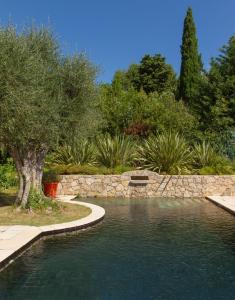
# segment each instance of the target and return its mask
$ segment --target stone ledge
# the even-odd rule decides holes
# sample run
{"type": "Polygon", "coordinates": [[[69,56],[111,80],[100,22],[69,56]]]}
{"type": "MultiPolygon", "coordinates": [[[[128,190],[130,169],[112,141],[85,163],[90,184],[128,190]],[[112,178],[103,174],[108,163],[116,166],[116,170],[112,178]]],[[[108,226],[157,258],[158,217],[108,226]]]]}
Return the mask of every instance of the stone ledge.
{"type": "Polygon", "coordinates": [[[77,204],[85,206],[91,209],[92,211],[88,216],[81,219],[69,222],[38,227],[34,226],[12,225],[14,226],[0,226],[0,271],[6,267],[27,249],[31,245],[36,241],[45,236],[68,232],[84,229],[96,224],[104,218],[105,214],[105,210],[101,207],[88,203],[77,201],[71,201],[75,196],[61,196],[57,198],[60,201],[73,204],[77,204]]]}
{"type": "Polygon", "coordinates": [[[218,206],[224,209],[233,214],[235,214],[235,196],[207,196],[206,198],[218,206]]]}

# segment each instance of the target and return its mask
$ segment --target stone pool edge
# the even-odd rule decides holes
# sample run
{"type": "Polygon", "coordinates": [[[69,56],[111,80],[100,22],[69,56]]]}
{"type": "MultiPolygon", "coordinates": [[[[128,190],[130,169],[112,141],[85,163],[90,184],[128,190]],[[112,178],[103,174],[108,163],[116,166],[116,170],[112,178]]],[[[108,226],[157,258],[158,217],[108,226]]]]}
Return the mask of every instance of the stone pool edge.
{"type": "Polygon", "coordinates": [[[11,225],[13,226],[1,226],[4,227],[9,227],[10,235],[15,233],[14,239],[1,239],[2,232],[0,232],[0,272],[3,270],[32,245],[33,243],[46,236],[75,231],[83,230],[96,224],[103,220],[105,215],[105,211],[102,207],[89,203],[78,201],[73,201],[74,196],[61,196],[57,199],[62,202],[80,205],[82,205],[91,209],[91,213],[87,216],[81,219],[69,222],[57,224],[41,226],[11,225]]]}
{"type": "Polygon", "coordinates": [[[207,196],[206,198],[212,202],[216,205],[222,208],[232,214],[235,215],[235,196],[207,196]]]}

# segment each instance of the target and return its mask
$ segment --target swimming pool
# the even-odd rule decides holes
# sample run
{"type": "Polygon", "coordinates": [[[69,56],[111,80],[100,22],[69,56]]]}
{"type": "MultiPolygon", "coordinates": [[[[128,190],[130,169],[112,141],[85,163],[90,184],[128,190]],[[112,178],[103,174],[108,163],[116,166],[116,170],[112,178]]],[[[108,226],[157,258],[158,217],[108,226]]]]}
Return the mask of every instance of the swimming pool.
{"type": "Polygon", "coordinates": [[[120,199],[106,200],[91,199],[87,201],[102,206],[106,209],[106,215],[103,222],[88,230],[75,234],[54,237],[37,243],[10,266],[0,274],[0,300],[12,299],[16,300],[43,300],[112,299],[148,299],[167,300],[234,299],[235,291],[235,218],[227,212],[204,199],[120,199]]]}

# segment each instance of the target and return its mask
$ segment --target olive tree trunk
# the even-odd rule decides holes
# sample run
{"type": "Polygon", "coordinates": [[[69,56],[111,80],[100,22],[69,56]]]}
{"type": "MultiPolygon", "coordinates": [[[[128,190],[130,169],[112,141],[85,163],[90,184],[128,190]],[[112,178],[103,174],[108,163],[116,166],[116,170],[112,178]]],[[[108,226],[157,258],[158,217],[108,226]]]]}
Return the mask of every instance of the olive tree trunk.
{"type": "Polygon", "coordinates": [[[44,162],[47,151],[45,149],[38,151],[29,151],[23,156],[15,149],[11,149],[10,153],[15,163],[16,167],[19,177],[19,188],[15,203],[23,207],[26,207],[30,191],[31,188],[40,193],[42,193],[42,178],[44,162]]]}

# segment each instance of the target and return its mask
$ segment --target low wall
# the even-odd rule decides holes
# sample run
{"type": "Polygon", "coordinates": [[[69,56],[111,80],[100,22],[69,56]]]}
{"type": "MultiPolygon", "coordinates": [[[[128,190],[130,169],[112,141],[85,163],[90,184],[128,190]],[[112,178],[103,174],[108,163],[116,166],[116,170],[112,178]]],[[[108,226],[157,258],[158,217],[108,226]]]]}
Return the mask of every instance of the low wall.
{"type": "MultiPolygon", "coordinates": [[[[172,176],[168,175],[158,175],[157,173],[151,172],[147,173],[149,178],[143,186],[131,185],[131,178],[134,172],[128,172],[121,175],[63,175],[59,187],[58,194],[63,195],[78,195],[81,197],[122,197],[126,198],[149,197],[204,197],[210,195],[235,195],[235,176],[227,175],[208,175],[204,176],[196,175],[176,175],[172,176]]],[[[145,173],[138,171],[137,174],[145,174],[145,173]]]]}

